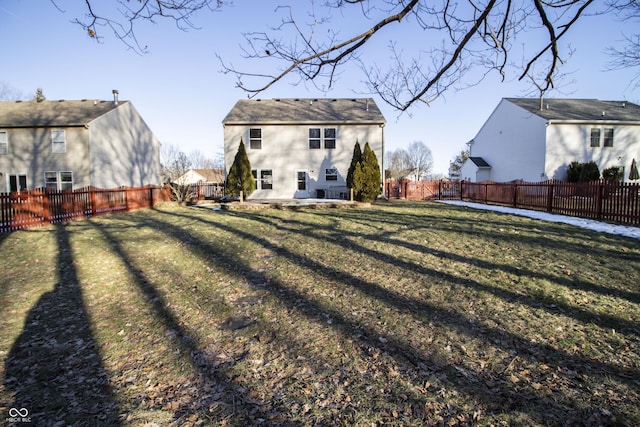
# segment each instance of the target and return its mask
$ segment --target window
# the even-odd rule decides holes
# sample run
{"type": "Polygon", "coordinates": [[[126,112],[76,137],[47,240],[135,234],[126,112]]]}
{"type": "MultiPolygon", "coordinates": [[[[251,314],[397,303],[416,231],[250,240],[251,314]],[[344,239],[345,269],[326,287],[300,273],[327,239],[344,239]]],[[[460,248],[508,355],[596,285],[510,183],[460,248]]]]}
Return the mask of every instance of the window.
{"type": "Polygon", "coordinates": [[[325,171],[325,180],[328,181],[337,181],[338,176],[338,172],[336,168],[327,168],[325,171]]]}
{"type": "Polygon", "coordinates": [[[261,129],[259,128],[251,128],[249,131],[249,145],[250,149],[262,149],[262,138],[261,129]]]}
{"type": "Polygon", "coordinates": [[[260,185],[261,189],[265,190],[266,189],[273,189],[273,181],[272,170],[261,170],[260,175],[260,185]]]}
{"type": "Polygon", "coordinates": [[[66,153],[66,136],[64,130],[52,130],[52,147],[53,153],[66,153]]]}
{"type": "Polygon", "coordinates": [[[324,149],[336,149],[336,128],[309,128],[309,149],[318,149],[322,148],[324,141],[324,149]]]}
{"type": "Polygon", "coordinates": [[[272,170],[256,170],[252,170],[252,174],[256,182],[256,189],[269,190],[273,189],[273,177],[272,170]]]}
{"type": "Polygon", "coordinates": [[[310,128],[309,131],[309,149],[320,149],[321,147],[321,137],[320,128],[310,128]]]}
{"type": "Polygon", "coordinates": [[[62,190],[64,191],[69,190],[73,190],[73,173],[69,171],[46,171],[45,174],[45,188],[52,190],[62,190]]]}
{"type": "Polygon", "coordinates": [[[613,147],[614,132],[614,128],[605,128],[604,130],[603,147],[613,147]]]}
{"type": "Polygon", "coordinates": [[[60,190],[66,191],[67,190],[73,190],[73,176],[72,172],[66,171],[64,172],[59,172],[60,176],[60,190]]]}
{"type": "Polygon", "coordinates": [[[600,128],[591,128],[590,145],[592,147],[599,147],[600,145],[600,135],[601,131],[600,128]]]}
{"type": "Polygon", "coordinates": [[[296,171],[296,176],[297,190],[302,191],[306,191],[307,183],[307,172],[305,171],[296,171]]]}
{"type": "Polygon", "coordinates": [[[9,192],[17,192],[27,190],[27,179],[26,175],[9,175],[9,192]]]}
{"type": "Polygon", "coordinates": [[[324,145],[325,149],[335,149],[336,147],[336,128],[325,128],[324,131],[324,145]]]}
{"type": "Polygon", "coordinates": [[[8,147],[8,135],[6,131],[0,131],[0,154],[6,154],[9,152],[8,147]]]}

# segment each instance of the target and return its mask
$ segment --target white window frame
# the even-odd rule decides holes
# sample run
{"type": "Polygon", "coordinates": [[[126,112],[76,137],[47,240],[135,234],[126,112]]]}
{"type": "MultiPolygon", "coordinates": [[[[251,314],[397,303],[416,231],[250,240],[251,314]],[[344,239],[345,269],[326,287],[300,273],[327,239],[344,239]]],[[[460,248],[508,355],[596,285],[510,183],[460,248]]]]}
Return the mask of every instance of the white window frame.
{"type": "Polygon", "coordinates": [[[74,185],[73,172],[69,171],[44,171],[44,184],[45,188],[57,191],[72,191],[74,185]]]}
{"type": "Polygon", "coordinates": [[[9,152],[9,143],[8,132],[6,131],[0,131],[0,154],[8,154],[9,152]]]}
{"type": "Polygon", "coordinates": [[[255,180],[256,184],[256,190],[273,190],[273,169],[252,169],[252,174],[255,180]],[[271,174],[266,174],[268,172],[271,174]]]}
{"type": "Polygon", "coordinates": [[[330,182],[336,182],[338,179],[338,169],[334,167],[330,168],[326,168],[325,171],[325,181],[330,182]]]}
{"type": "Polygon", "coordinates": [[[262,129],[260,128],[250,128],[249,131],[249,149],[256,150],[261,150],[262,148],[263,139],[262,134],[262,129]],[[252,135],[253,131],[258,131],[260,136],[256,136],[252,135]]]}
{"type": "Polygon", "coordinates": [[[10,192],[12,192],[11,187],[11,179],[14,178],[16,182],[17,187],[18,187],[17,191],[23,191],[28,189],[28,185],[27,174],[8,174],[7,188],[8,188],[10,192]],[[23,189],[20,185],[20,178],[24,178],[25,187],[23,189]]]}
{"type": "Polygon", "coordinates": [[[335,149],[337,144],[337,128],[324,128],[323,131],[323,145],[325,149],[335,149]],[[333,136],[329,136],[327,135],[327,131],[333,131],[333,136]],[[332,141],[332,147],[328,147],[326,143],[330,141],[332,141]]]}
{"type": "Polygon", "coordinates": [[[310,127],[308,130],[308,150],[329,149],[335,149],[337,145],[337,140],[338,138],[337,133],[337,128],[333,127],[321,128],[323,127],[310,127]],[[328,131],[332,131],[333,136],[328,135],[328,131]],[[327,143],[333,145],[328,148],[327,143]],[[312,130],[314,133],[312,136],[312,130]]]}
{"type": "Polygon", "coordinates": [[[590,147],[593,148],[597,148],[601,146],[600,141],[602,136],[602,132],[601,128],[597,127],[592,127],[590,131],[590,147]]]}
{"type": "Polygon", "coordinates": [[[55,129],[51,131],[52,151],[54,153],[66,153],[66,131],[61,129],[55,129]]]}
{"type": "Polygon", "coordinates": [[[615,133],[614,128],[604,128],[603,133],[603,142],[602,146],[608,148],[613,147],[614,141],[614,137],[615,133]]]}

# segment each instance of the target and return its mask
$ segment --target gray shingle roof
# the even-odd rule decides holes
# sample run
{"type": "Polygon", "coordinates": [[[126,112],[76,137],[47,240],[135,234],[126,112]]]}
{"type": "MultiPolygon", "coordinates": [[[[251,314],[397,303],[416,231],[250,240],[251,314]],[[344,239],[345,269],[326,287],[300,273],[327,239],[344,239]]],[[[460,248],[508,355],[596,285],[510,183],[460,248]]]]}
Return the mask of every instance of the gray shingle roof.
{"type": "Polygon", "coordinates": [[[0,102],[0,128],[21,127],[64,126],[83,126],[123,104],[129,101],[120,101],[117,105],[112,101],[77,100],[51,101],[47,100],[42,102],[30,101],[22,101],[0,102]]]}
{"type": "Polygon", "coordinates": [[[508,101],[530,112],[548,120],[569,121],[621,121],[640,122],[640,106],[626,101],[603,101],[595,99],[543,99],[543,110],[540,109],[540,100],[537,98],[504,98],[508,101]]]}
{"type": "Polygon", "coordinates": [[[223,124],[258,124],[281,123],[285,124],[310,123],[357,123],[382,124],[387,122],[373,99],[369,98],[348,99],[332,99],[328,98],[316,99],[301,98],[289,99],[254,100],[239,100],[223,120],[223,124]]]}

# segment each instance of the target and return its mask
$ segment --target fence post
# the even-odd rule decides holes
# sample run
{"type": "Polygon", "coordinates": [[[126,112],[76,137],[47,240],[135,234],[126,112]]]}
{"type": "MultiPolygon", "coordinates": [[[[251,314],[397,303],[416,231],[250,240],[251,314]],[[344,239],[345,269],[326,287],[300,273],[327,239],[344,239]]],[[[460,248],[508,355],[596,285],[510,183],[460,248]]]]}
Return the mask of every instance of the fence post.
{"type": "Polygon", "coordinates": [[[149,199],[150,207],[153,208],[154,206],[154,201],[153,194],[154,188],[153,186],[149,186],[149,199]]]}
{"type": "Polygon", "coordinates": [[[604,181],[598,181],[598,185],[596,191],[597,191],[596,196],[596,217],[599,221],[600,220],[602,216],[603,192],[604,188],[604,181]]]}
{"type": "Polygon", "coordinates": [[[90,187],[89,191],[90,193],[91,213],[92,218],[97,216],[97,199],[96,190],[94,187],[90,187]]]}
{"type": "Polygon", "coordinates": [[[125,186],[123,189],[124,193],[125,205],[125,211],[129,211],[130,210],[128,202],[128,190],[125,186]]]}
{"type": "Polygon", "coordinates": [[[518,186],[517,183],[514,183],[513,192],[513,207],[516,208],[517,208],[517,190],[518,186]]]}
{"type": "Polygon", "coordinates": [[[47,225],[51,223],[50,205],[50,201],[48,192],[45,188],[42,192],[43,215],[43,220],[45,225],[47,225]]]}
{"type": "Polygon", "coordinates": [[[554,187],[554,186],[553,182],[550,182],[547,188],[547,211],[548,213],[552,213],[553,207],[554,187]]]}

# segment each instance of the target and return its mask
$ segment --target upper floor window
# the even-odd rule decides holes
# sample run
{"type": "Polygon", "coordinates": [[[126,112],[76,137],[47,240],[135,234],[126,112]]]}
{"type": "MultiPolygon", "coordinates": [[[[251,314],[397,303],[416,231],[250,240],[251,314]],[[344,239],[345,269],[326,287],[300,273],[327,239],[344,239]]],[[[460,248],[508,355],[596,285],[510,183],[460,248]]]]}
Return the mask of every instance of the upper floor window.
{"type": "Polygon", "coordinates": [[[325,128],[324,131],[324,148],[327,149],[335,149],[336,147],[336,128],[325,128]]]}
{"type": "Polygon", "coordinates": [[[601,129],[599,128],[591,128],[590,142],[590,146],[593,147],[599,147],[600,145],[600,141],[601,129]]]}
{"type": "Polygon", "coordinates": [[[320,149],[321,147],[321,129],[319,128],[310,128],[309,131],[309,149],[320,149]]]}
{"type": "Polygon", "coordinates": [[[52,149],[53,153],[66,153],[66,135],[64,130],[51,130],[52,142],[52,149]]]}
{"type": "Polygon", "coordinates": [[[613,147],[614,132],[614,128],[605,128],[604,131],[603,143],[603,147],[613,147]]]}
{"type": "Polygon", "coordinates": [[[262,149],[262,133],[260,128],[250,128],[249,133],[249,145],[250,149],[262,149]]]}
{"type": "Polygon", "coordinates": [[[0,154],[7,154],[8,152],[8,135],[6,131],[0,131],[0,154]]]}
{"type": "Polygon", "coordinates": [[[321,149],[323,145],[325,149],[335,149],[336,145],[336,128],[309,128],[309,149],[321,149]]]}

